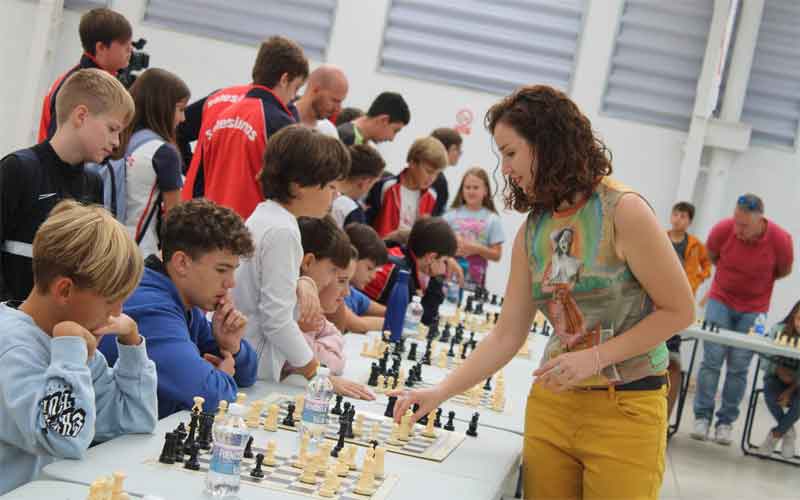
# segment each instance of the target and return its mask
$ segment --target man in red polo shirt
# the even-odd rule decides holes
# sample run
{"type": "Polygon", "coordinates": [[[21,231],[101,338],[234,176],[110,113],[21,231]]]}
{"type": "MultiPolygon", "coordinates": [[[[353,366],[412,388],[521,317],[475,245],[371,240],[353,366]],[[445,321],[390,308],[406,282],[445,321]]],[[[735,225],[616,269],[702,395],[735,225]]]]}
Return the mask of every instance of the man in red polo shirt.
{"type": "MultiPolygon", "coordinates": [[[[706,309],[705,320],[727,330],[746,332],[752,327],[757,316],[768,311],[774,282],[791,274],[793,259],[793,245],[791,235],[775,223],[764,217],[764,203],[757,195],[747,193],[739,197],[732,218],[724,219],[713,227],[707,241],[708,254],[716,268],[706,309]]],[[[726,359],[726,373],[721,406],[716,415],[717,419],[714,441],[727,446],[731,443],[732,424],[739,415],[739,406],[745,393],[748,372],[753,352],[704,341],[704,354],[698,377],[697,392],[694,402],[695,426],[691,436],[699,440],[706,440],[714,411],[715,398],[722,364],[726,359]]]]}

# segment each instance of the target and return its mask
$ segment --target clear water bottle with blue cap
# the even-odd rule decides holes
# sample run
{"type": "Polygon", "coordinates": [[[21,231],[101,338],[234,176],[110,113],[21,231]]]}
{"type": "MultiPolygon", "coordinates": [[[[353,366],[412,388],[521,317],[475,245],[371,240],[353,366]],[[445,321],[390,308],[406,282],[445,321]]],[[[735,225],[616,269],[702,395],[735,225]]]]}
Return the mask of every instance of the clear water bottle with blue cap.
{"type": "Polygon", "coordinates": [[[753,326],[755,334],[759,336],[766,336],[766,316],[764,313],[760,313],[756,318],[753,326]]]}

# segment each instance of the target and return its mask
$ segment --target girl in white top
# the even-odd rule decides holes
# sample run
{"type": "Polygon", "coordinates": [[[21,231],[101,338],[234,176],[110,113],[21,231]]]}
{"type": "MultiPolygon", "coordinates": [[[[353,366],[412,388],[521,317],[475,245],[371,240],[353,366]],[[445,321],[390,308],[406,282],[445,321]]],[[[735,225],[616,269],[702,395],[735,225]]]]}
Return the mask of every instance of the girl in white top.
{"type": "Polygon", "coordinates": [[[125,146],[126,176],[125,196],[127,209],[125,224],[133,238],[137,241],[144,256],[158,252],[158,229],[162,215],[180,201],[182,161],[176,145],[176,126],[185,120],[184,114],[190,95],[188,88],[180,78],[165,70],[154,68],[143,72],[129,90],[136,106],[135,118],[126,131],[122,142],[125,146]]]}

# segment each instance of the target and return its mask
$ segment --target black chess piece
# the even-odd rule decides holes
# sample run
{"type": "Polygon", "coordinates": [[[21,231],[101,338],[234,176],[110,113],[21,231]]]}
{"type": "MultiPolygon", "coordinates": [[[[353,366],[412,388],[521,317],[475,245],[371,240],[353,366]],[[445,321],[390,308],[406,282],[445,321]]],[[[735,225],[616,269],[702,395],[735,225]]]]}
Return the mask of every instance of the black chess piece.
{"type": "Polygon", "coordinates": [[[447,342],[450,340],[451,334],[451,327],[450,323],[447,323],[444,328],[440,336],[439,341],[442,342],[447,342]]]}
{"type": "Polygon", "coordinates": [[[477,437],[478,433],[477,432],[479,416],[480,416],[478,412],[475,412],[472,416],[471,420],[470,420],[468,428],[465,434],[472,437],[477,437]]]}
{"type": "Polygon", "coordinates": [[[464,360],[466,359],[468,350],[471,346],[471,344],[470,342],[466,342],[463,346],[461,353],[461,359],[464,360]]]}
{"type": "Polygon", "coordinates": [[[493,294],[491,300],[491,305],[497,305],[497,298],[498,300],[497,294],[493,294]]]}
{"type": "Polygon", "coordinates": [[[195,444],[199,423],[199,415],[192,412],[189,425],[189,433],[186,439],[183,444],[183,450],[187,455],[190,451],[192,445],[195,444]]]}
{"type": "Polygon", "coordinates": [[[340,418],[346,418],[349,413],[350,409],[353,405],[349,402],[344,402],[343,408],[343,412],[340,418]]]}
{"type": "Polygon", "coordinates": [[[437,408],[435,415],[434,423],[434,427],[437,428],[442,428],[442,424],[441,420],[442,410],[441,408],[437,408]]]}
{"type": "Polygon", "coordinates": [[[470,336],[469,343],[471,344],[476,341],[475,337],[475,333],[473,330],[471,333],[470,331],[470,336]]]}
{"type": "Polygon", "coordinates": [[[484,314],[483,304],[484,303],[480,302],[475,306],[475,309],[474,314],[481,316],[484,314]]]}
{"type": "Polygon", "coordinates": [[[447,422],[444,427],[444,430],[450,431],[454,431],[455,429],[454,423],[455,413],[454,411],[449,411],[448,414],[448,418],[447,422]]]}
{"type": "MultiPolygon", "coordinates": [[[[343,396],[337,394],[335,397],[335,404],[333,408],[331,409],[330,413],[336,415],[341,415],[342,413],[342,406],[343,396]]],[[[374,362],[373,364],[373,368],[376,366],[374,362]]]]}
{"type": "Polygon", "coordinates": [[[183,441],[184,440],[185,440],[188,435],[188,431],[186,430],[184,422],[180,422],[176,429],[172,432],[178,435],[179,440],[183,441]]]}
{"type": "Polygon", "coordinates": [[[412,343],[409,350],[408,354],[407,359],[411,361],[417,361],[417,354],[418,344],[416,343],[412,343]]]}
{"type": "Polygon", "coordinates": [[[398,356],[397,356],[393,358],[393,363],[391,371],[392,371],[396,379],[399,372],[399,371],[401,367],[401,363],[402,359],[398,356]]]}
{"type": "Polygon", "coordinates": [[[287,408],[287,413],[285,417],[282,422],[282,425],[289,427],[294,427],[295,425],[294,418],[294,414],[296,407],[294,402],[289,402],[287,408]]]}
{"type": "Polygon", "coordinates": [[[706,330],[708,325],[707,321],[705,319],[702,323],[701,328],[701,330],[706,330]]]}
{"type": "Polygon", "coordinates": [[[246,444],[243,455],[244,458],[253,458],[254,455],[252,450],[252,446],[254,438],[250,435],[246,444]]]}
{"type": "MultiPolygon", "coordinates": [[[[421,425],[427,425],[428,423],[428,416],[429,415],[425,414],[418,419],[418,423],[421,425]]],[[[415,403],[412,408],[413,413],[416,414],[419,409],[419,404],[415,403]]]]}
{"type": "Polygon", "coordinates": [[[391,418],[394,418],[394,410],[397,400],[397,396],[389,396],[387,406],[385,411],[384,416],[391,418]]]}
{"type": "Polygon", "coordinates": [[[502,307],[504,302],[504,297],[502,297],[501,296],[499,305],[502,307]]]}
{"type": "Polygon", "coordinates": [[[439,336],[439,332],[438,321],[433,321],[428,330],[428,334],[427,334],[426,338],[429,342],[433,340],[438,336],[439,336]]]}
{"type": "Polygon", "coordinates": [[[483,387],[483,390],[487,391],[491,391],[492,390],[491,379],[492,381],[492,376],[489,376],[486,381],[483,387]]]}
{"type": "Polygon", "coordinates": [[[473,313],[474,301],[474,297],[470,296],[467,300],[464,310],[465,313],[471,314],[473,313]]]}
{"type": "Polygon", "coordinates": [[[340,418],[337,444],[335,446],[331,451],[331,457],[338,457],[345,445],[346,422],[340,418]]]}
{"type": "Polygon", "coordinates": [[[474,351],[476,349],[477,345],[477,340],[472,340],[474,341],[469,342],[470,348],[470,350],[474,351]]]}
{"type": "Polygon", "coordinates": [[[262,466],[264,458],[264,454],[258,453],[256,457],[255,467],[251,471],[249,476],[260,479],[264,477],[264,473],[262,469],[262,466]]]}
{"type": "Polygon", "coordinates": [[[389,354],[387,349],[379,360],[379,374],[385,376],[386,374],[388,360],[389,354]]]}
{"type": "Polygon", "coordinates": [[[165,435],[165,439],[161,454],[159,458],[159,463],[169,464],[173,464],[175,456],[175,449],[177,445],[177,439],[174,433],[168,431],[165,435]]]}
{"type": "Polygon", "coordinates": [[[425,352],[422,359],[422,363],[429,366],[431,365],[431,361],[432,351],[430,344],[426,348],[425,352]]]}
{"type": "Polygon", "coordinates": [[[456,341],[456,337],[453,337],[452,341],[450,342],[450,346],[447,355],[449,357],[454,357],[455,355],[454,348],[456,341]]]}
{"type": "Polygon", "coordinates": [[[380,374],[380,369],[378,363],[372,362],[371,366],[369,378],[367,384],[373,387],[377,386],[377,379],[380,374]]]}
{"type": "Polygon", "coordinates": [[[197,443],[200,449],[205,450],[210,449],[212,440],[212,434],[215,415],[211,413],[202,412],[199,417],[200,421],[197,443]]]}
{"type": "Polygon", "coordinates": [[[345,437],[349,439],[355,438],[353,427],[353,423],[355,418],[355,410],[354,406],[351,406],[346,415],[346,432],[345,437]]]}
{"type": "Polygon", "coordinates": [[[198,458],[199,451],[200,449],[196,442],[191,447],[189,451],[189,459],[185,463],[183,468],[196,471],[200,469],[200,466],[198,458]]]}
{"type": "Polygon", "coordinates": [[[495,312],[497,313],[494,313],[494,323],[496,324],[499,320],[500,313],[499,312],[495,312]]]}

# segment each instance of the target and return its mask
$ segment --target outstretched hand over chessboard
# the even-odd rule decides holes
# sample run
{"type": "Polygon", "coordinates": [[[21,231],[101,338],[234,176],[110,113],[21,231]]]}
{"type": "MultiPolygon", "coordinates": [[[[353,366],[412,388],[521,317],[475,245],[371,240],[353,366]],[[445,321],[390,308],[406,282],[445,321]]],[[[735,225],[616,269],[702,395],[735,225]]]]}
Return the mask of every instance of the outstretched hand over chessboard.
{"type": "Polygon", "coordinates": [[[395,396],[398,398],[394,408],[394,418],[395,422],[400,423],[401,419],[408,409],[415,404],[419,405],[418,409],[413,415],[411,419],[412,423],[416,423],[421,418],[436,410],[447,397],[438,389],[438,385],[430,388],[420,389],[410,391],[406,390],[395,390],[386,393],[390,396],[395,396]]]}
{"type": "Polygon", "coordinates": [[[337,376],[331,376],[330,379],[335,393],[347,397],[370,401],[375,400],[375,396],[365,385],[337,376]]]}

